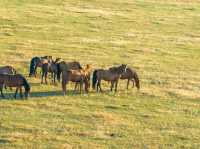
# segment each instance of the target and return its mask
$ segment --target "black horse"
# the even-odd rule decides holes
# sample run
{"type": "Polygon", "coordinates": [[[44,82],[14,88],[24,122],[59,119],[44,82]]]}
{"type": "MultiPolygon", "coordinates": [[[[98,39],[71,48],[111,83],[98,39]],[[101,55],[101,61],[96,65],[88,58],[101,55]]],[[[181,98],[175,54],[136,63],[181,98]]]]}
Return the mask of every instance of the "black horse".
{"type": "Polygon", "coordinates": [[[39,67],[43,67],[41,66],[45,63],[47,63],[52,60],[52,56],[45,56],[43,57],[33,57],[31,60],[30,64],[30,68],[29,77],[34,76],[36,77],[37,72],[37,68],[39,67]]]}

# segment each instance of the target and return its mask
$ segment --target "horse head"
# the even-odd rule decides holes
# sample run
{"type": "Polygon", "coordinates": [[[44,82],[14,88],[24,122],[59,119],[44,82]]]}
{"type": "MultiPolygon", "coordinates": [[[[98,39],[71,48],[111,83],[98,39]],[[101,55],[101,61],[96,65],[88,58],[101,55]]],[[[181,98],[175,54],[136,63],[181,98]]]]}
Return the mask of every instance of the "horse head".
{"type": "Polygon", "coordinates": [[[120,68],[120,72],[123,73],[125,73],[127,69],[127,64],[123,64],[118,68],[120,68]]]}

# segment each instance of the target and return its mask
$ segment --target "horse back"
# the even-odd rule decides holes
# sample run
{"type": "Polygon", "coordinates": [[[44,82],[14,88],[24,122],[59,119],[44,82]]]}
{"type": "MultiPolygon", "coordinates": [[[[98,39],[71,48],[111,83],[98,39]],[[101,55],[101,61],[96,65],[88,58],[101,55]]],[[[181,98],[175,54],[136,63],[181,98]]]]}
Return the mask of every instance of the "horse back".
{"type": "Polygon", "coordinates": [[[2,66],[4,67],[0,67],[0,74],[15,74],[16,72],[16,70],[11,66],[2,66]]]}
{"type": "Polygon", "coordinates": [[[4,84],[8,86],[13,87],[17,86],[22,85],[24,81],[24,77],[22,75],[18,74],[13,75],[5,74],[0,74],[0,84],[4,84]]]}

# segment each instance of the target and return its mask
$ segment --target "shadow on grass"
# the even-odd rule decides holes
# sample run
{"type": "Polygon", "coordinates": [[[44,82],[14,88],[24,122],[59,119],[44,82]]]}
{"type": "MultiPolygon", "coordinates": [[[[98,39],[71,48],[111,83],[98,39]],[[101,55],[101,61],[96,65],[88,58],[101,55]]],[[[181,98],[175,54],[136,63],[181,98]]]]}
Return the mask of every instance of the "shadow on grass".
{"type": "Polygon", "coordinates": [[[0,146],[1,144],[12,143],[8,140],[4,139],[0,139],[0,146]]]}
{"type": "MultiPolygon", "coordinates": [[[[59,96],[64,97],[63,94],[63,92],[61,91],[43,91],[39,92],[31,92],[30,97],[28,99],[34,98],[49,97],[54,97],[59,96]]],[[[5,98],[1,98],[0,96],[0,101],[2,100],[23,100],[26,98],[21,99],[18,94],[16,99],[14,97],[14,93],[5,93],[4,96],[5,94],[5,98]]],[[[77,92],[75,92],[72,90],[67,90],[67,92],[65,96],[67,97],[68,96],[78,96],[83,95],[77,92]]]]}

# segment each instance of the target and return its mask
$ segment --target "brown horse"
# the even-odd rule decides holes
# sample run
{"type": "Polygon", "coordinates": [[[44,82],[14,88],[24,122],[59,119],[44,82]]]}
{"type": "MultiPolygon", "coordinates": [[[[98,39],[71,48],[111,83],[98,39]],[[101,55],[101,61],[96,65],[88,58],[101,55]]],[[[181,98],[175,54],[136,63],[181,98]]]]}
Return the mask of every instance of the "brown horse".
{"type": "Polygon", "coordinates": [[[60,79],[61,73],[63,73],[65,71],[67,71],[71,69],[75,70],[79,69],[83,69],[82,68],[79,62],[75,61],[71,62],[68,62],[62,61],[58,63],[57,66],[58,73],[57,74],[57,79],[60,83],[60,79]]]}
{"type": "Polygon", "coordinates": [[[110,90],[112,91],[115,84],[115,91],[116,93],[117,89],[118,82],[121,76],[124,72],[126,72],[127,65],[123,64],[120,66],[107,69],[109,70],[99,69],[94,71],[93,75],[93,79],[92,86],[93,84],[93,88],[94,90],[96,86],[97,88],[97,93],[100,88],[101,93],[102,91],[101,84],[101,80],[110,81],[111,83],[111,85],[110,90]],[[97,83],[97,87],[96,85],[97,83]]]}
{"type": "Polygon", "coordinates": [[[64,71],[63,70],[62,77],[62,86],[64,96],[66,93],[66,83],[67,85],[69,81],[76,83],[74,91],[75,93],[78,84],[80,84],[80,93],[82,92],[83,84],[84,82],[85,86],[85,91],[88,92],[89,85],[90,79],[89,81],[91,70],[91,68],[88,64],[85,69],[72,70],[64,71]]]}
{"type": "Polygon", "coordinates": [[[25,78],[25,77],[20,74],[12,75],[4,74],[0,74],[0,90],[2,98],[4,98],[5,97],[3,93],[3,86],[5,85],[11,87],[16,87],[16,91],[14,97],[15,98],[16,98],[18,91],[19,89],[20,91],[20,97],[23,98],[22,91],[22,86],[24,86],[25,90],[25,98],[27,99],[30,93],[30,86],[26,79],[25,78]]]}
{"type": "MultiPolygon", "coordinates": [[[[126,72],[121,75],[120,79],[125,80],[127,79],[128,80],[127,83],[127,89],[128,89],[130,81],[132,81],[133,87],[136,85],[136,86],[139,91],[140,87],[140,83],[139,78],[137,72],[129,67],[127,67],[126,72]]],[[[111,68],[110,69],[110,70],[115,69],[117,68],[113,67],[111,68]]]]}
{"type": "Polygon", "coordinates": [[[56,58],[55,62],[54,60],[47,62],[49,63],[44,63],[42,66],[42,76],[41,83],[43,83],[43,79],[45,76],[45,82],[47,85],[47,80],[48,72],[51,73],[51,78],[54,80],[52,80],[55,85],[56,81],[56,76],[58,72],[58,67],[57,66],[58,62],[60,59],[61,58],[56,58]]]}
{"type": "Polygon", "coordinates": [[[134,83],[139,91],[140,87],[140,83],[138,75],[136,71],[128,67],[125,73],[123,73],[121,77],[119,78],[123,80],[127,79],[128,80],[127,83],[127,90],[129,86],[129,82],[132,81],[133,85],[134,88],[134,83]]]}
{"type": "Polygon", "coordinates": [[[42,67],[42,65],[51,61],[52,61],[52,56],[46,56],[42,57],[33,57],[31,60],[30,64],[30,68],[29,77],[34,76],[36,77],[37,72],[37,68],[40,67],[42,67]]]}

